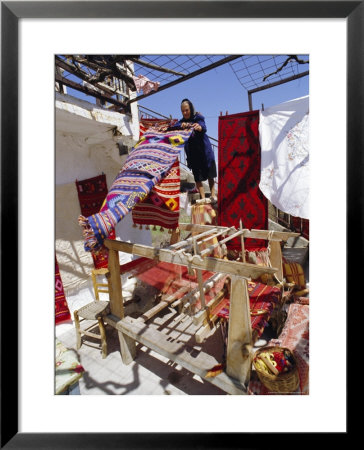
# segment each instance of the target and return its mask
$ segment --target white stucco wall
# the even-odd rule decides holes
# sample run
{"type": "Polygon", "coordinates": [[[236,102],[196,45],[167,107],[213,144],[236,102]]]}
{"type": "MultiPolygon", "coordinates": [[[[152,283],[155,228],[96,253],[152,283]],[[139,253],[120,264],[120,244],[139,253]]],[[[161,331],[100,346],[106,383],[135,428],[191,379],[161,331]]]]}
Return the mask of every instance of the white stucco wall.
{"type": "MultiPolygon", "coordinates": [[[[65,291],[66,297],[77,294],[80,289],[84,289],[90,282],[90,274],[93,264],[91,255],[83,249],[82,229],[78,224],[80,208],[75,182],[102,174],[106,175],[108,189],[124,163],[126,156],[120,156],[116,140],[120,140],[131,147],[137,140],[139,136],[139,122],[134,103],[132,117],[109,111],[104,110],[90,103],[74,99],[70,100],[68,96],[57,94],[56,99],[55,168],[55,238],[56,254],[65,291]]],[[[131,215],[124,218],[116,227],[116,236],[120,239],[151,245],[151,238],[150,231],[133,228],[131,215]]],[[[128,261],[133,258],[127,254],[120,254],[121,263],[128,261]]]]}

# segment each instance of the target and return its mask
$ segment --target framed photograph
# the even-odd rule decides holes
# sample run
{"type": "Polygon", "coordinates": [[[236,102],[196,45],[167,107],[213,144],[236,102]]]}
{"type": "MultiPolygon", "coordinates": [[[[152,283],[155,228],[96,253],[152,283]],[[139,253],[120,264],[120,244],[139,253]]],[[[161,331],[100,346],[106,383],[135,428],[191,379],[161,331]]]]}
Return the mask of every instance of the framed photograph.
{"type": "Polygon", "coordinates": [[[1,365],[1,448],[126,448],[238,448],[255,446],[256,434],[338,432],[346,438],[346,340],[345,317],[351,287],[359,278],[359,265],[352,262],[357,251],[362,249],[363,146],[364,12],[363,1],[161,1],[67,2],[1,1],[1,365]],[[312,305],[314,342],[319,344],[309,349],[314,358],[312,391],[306,398],[254,396],[226,396],[222,401],[212,396],[193,396],[181,399],[151,396],[89,396],[55,397],[53,390],[54,324],[49,316],[54,307],[53,263],[54,217],[54,55],[60,53],[128,54],[141,52],[158,54],[199,53],[221,54],[248,53],[288,53],[295,38],[297,53],[310,54],[310,109],[312,101],[313,142],[325,151],[313,156],[315,220],[312,231],[312,286],[317,304],[312,305]],[[262,410],[269,411],[270,424],[252,422],[262,410]],[[330,409],[330,392],[326,385],[333,389],[338,411],[330,409]],[[339,349],[341,357],[332,368],[333,347],[339,349]],[[329,336],[322,341],[322,320],[329,336]],[[319,420],[326,412],[329,419],[319,420]]]}

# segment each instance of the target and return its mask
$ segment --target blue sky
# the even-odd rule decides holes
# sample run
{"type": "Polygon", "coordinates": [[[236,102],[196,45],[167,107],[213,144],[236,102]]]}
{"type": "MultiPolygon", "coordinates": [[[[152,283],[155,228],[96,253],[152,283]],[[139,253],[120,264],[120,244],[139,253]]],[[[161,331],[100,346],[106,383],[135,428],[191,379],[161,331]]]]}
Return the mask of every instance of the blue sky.
{"type": "MultiPolygon", "coordinates": [[[[240,83],[229,64],[225,64],[177,85],[154,94],[144,99],[140,100],[139,104],[167,116],[171,115],[175,118],[181,118],[180,106],[181,100],[186,97],[190,99],[194,105],[196,110],[202,113],[205,117],[208,135],[216,139],[218,138],[218,119],[220,112],[232,114],[248,111],[249,109],[247,92],[240,83]]],[[[309,76],[252,94],[253,109],[261,109],[262,103],[267,107],[304,96],[309,94],[309,76]]]]}
{"type": "MultiPolygon", "coordinates": [[[[162,91],[156,93],[139,101],[139,105],[144,106],[165,116],[181,119],[180,104],[182,99],[187,97],[193,102],[195,109],[204,115],[207,128],[207,134],[214,139],[218,140],[218,118],[221,112],[225,115],[226,111],[231,114],[249,111],[247,90],[241,85],[229,63],[223,65],[162,91]]],[[[252,94],[253,109],[261,109],[263,103],[265,108],[271,106],[309,94],[309,76],[305,77],[265,90],[252,94]]],[[[87,100],[94,103],[94,99],[79,92],[69,89],[70,94],[87,100]]],[[[304,65],[304,70],[308,70],[308,65],[304,65]]]]}

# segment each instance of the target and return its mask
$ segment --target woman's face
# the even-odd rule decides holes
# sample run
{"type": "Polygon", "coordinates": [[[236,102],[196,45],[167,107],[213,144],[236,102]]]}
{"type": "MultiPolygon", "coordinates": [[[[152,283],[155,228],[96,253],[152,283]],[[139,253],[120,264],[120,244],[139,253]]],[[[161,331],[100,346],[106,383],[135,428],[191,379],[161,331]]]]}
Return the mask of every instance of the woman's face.
{"type": "Polygon", "coordinates": [[[181,106],[181,111],[184,119],[189,119],[191,114],[190,107],[188,103],[187,102],[183,102],[181,106]]]}

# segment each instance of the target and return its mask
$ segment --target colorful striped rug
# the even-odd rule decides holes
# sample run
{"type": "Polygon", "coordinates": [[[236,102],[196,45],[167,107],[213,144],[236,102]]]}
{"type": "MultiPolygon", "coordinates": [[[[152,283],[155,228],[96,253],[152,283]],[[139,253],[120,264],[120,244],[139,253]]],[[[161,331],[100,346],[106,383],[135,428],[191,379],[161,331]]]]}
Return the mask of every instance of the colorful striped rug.
{"type": "Polygon", "coordinates": [[[80,216],[79,223],[82,227],[85,240],[84,247],[86,251],[99,250],[102,246],[104,241],[122,218],[132,210],[136,204],[144,200],[149,194],[153,187],[165,177],[172,167],[185,143],[191,135],[192,130],[156,131],[149,129],[141,138],[130,153],[124,165],[115,179],[107,195],[105,203],[99,212],[88,217],[80,216]]]}

